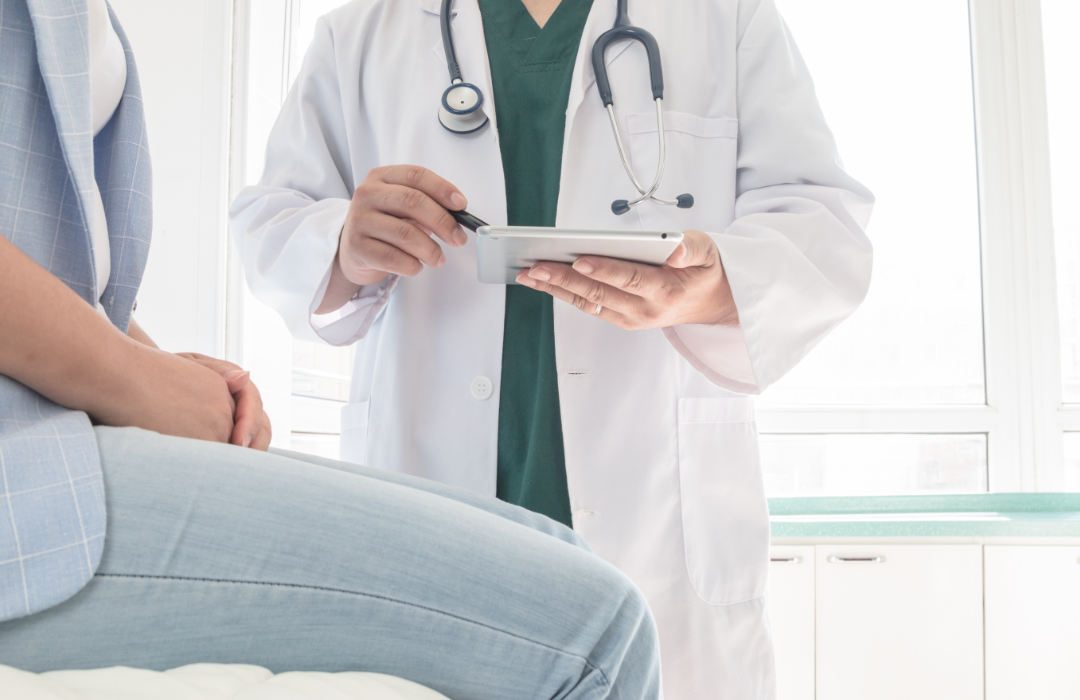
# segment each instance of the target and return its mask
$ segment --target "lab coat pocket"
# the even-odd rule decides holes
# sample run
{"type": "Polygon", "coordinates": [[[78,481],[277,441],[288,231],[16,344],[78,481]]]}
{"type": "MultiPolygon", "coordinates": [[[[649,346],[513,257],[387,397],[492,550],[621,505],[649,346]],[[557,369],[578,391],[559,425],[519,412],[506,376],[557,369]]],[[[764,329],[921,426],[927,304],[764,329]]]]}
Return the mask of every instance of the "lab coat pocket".
{"type": "MultiPolygon", "coordinates": [[[[635,208],[645,229],[663,229],[720,231],[727,227],[734,215],[735,179],[737,152],[738,120],[729,117],[707,118],[686,113],[664,111],[666,153],[664,175],[657,196],[666,199],[673,199],[680,194],[688,193],[694,196],[694,206],[687,210],[646,201],[635,208]]],[[[627,115],[631,161],[640,183],[647,188],[655,177],[659,148],[656,113],[652,112],[627,115]]]]}
{"type": "Polygon", "coordinates": [[[341,430],[340,457],[342,461],[365,465],[367,461],[367,443],[370,400],[356,403],[349,403],[342,408],[341,419],[341,430]]]}
{"type": "Polygon", "coordinates": [[[728,605],[764,596],[768,567],[769,521],[760,468],[757,435],[752,399],[741,397],[704,399],[680,399],[678,408],[679,466],[685,556],[690,581],[698,595],[710,605],[728,605]]]}

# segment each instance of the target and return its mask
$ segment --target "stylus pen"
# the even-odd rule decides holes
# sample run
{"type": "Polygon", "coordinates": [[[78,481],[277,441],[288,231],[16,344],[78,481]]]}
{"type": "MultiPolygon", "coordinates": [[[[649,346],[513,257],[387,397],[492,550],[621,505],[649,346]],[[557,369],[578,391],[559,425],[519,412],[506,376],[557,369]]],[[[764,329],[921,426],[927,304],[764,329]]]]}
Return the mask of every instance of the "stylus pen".
{"type": "Polygon", "coordinates": [[[455,220],[464,227],[474,232],[481,226],[487,226],[488,224],[477,217],[464,210],[458,211],[449,211],[455,220]]]}

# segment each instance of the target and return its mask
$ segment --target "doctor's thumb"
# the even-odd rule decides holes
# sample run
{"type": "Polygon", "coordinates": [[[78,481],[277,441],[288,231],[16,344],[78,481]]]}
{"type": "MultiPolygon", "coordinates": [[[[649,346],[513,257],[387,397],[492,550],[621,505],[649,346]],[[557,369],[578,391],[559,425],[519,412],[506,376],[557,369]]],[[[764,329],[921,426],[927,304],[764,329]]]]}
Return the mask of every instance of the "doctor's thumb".
{"type": "Polygon", "coordinates": [[[715,245],[711,237],[700,231],[686,231],[682,242],[668,258],[667,263],[672,268],[686,268],[707,265],[712,261],[712,255],[715,245]]]}

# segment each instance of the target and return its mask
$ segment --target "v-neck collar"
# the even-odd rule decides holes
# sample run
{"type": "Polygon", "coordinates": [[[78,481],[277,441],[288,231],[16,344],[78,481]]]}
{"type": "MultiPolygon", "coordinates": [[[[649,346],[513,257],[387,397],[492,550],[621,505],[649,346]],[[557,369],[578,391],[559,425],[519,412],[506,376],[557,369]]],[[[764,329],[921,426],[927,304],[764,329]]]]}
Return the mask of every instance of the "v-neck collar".
{"type": "Polygon", "coordinates": [[[481,11],[499,35],[497,39],[505,44],[520,62],[517,69],[526,71],[551,69],[563,64],[577,52],[582,29],[586,23],[593,0],[562,0],[542,29],[521,0],[480,0],[481,11]]]}
{"type": "MultiPolygon", "coordinates": [[[[482,23],[477,0],[457,0],[451,13],[460,64],[469,81],[477,84],[485,95],[492,94],[491,79],[482,23]]],[[[602,33],[612,27],[616,17],[616,0],[594,0],[582,36],[576,61],[567,110],[567,135],[569,135],[571,124],[588,90],[596,81],[590,57],[592,46],[602,33]]],[[[419,9],[433,16],[437,22],[440,12],[441,0],[418,0],[419,9]]],[[[631,42],[619,42],[608,50],[605,63],[609,66],[628,48],[631,42]]],[[[431,46],[432,53],[445,75],[445,57],[442,41],[439,37],[431,46]]],[[[481,108],[495,127],[497,118],[490,102],[486,101],[481,108]]],[[[496,132],[495,128],[486,131],[494,140],[496,132]]]]}

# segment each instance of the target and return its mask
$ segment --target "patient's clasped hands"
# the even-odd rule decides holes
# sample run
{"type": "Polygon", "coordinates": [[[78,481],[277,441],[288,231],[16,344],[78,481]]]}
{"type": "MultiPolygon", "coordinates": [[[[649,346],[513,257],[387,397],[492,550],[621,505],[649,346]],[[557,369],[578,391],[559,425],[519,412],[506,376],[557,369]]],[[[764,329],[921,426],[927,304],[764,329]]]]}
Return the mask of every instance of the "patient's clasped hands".
{"type": "Polygon", "coordinates": [[[207,383],[205,396],[192,396],[195,401],[203,400],[208,410],[201,421],[197,412],[188,415],[195,420],[178,420],[173,431],[164,428],[157,431],[183,436],[265,450],[270,446],[270,420],[262,406],[262,396],[252,380],[250,373],[231,363],[194,352],[181,352],[176,354],[176,358],[187,360],[196,365],[191,372],[198,372],[207,383]],[[209,377],[198,369],[204,369],[217,376],[216,381],[209,377]]]}
{"type": "Polygon", "coordinates": [[[86,410],[96,422],[110,425],[139,427],[164,434],[232,444],[266,451],[271,441],[270,421],[263,409],[261,395],[249,375],[235,364],[196,353],[169,353],[152,346],[134,323],[129,335],[139,341],[128,346],[132,360],[133,378],[143,377],[129,384],[125,390],[103,398],[99,405],[86,410]]]}
{"type": "Polygon", "coordinates": [[[272,436],[270,419],[264,410],[260,392],[250,377],[250,372],[244,370],[232,363],[196,353],[180,353],[178,356],[192,361],[218,374],[224,379],[235,406],[231,421],[231,430],[222,441],[227,441],[233,444],[265,451],[269,446],[272,436]]]}
{"type": "Polygon", "coordinates": [[[119,380],[113,391],[103,393],[85,409],[95,422],[108,425],[138,427],[164,434],[232,444],[266,451],[271,439],[270,422],[263,409],[261,395],[247,372],[231,363],[195,353],[169,353],[137,341],[127,345],[126,354],[131,360],[125,372],[127,377],[119,380]]]}
{"type": "Polygon", "coordinates": [[[233,364],[195,353],[169,353],[141,343],[126,343],[125,354],[132,360],[113,391],[103,393],[84,408],[95,422],[108,425],[138,427],[164,434],[232,444],[266,450],[271,438],[270,423],[263,409],[261,397],[249,374],[233,364]]]}

